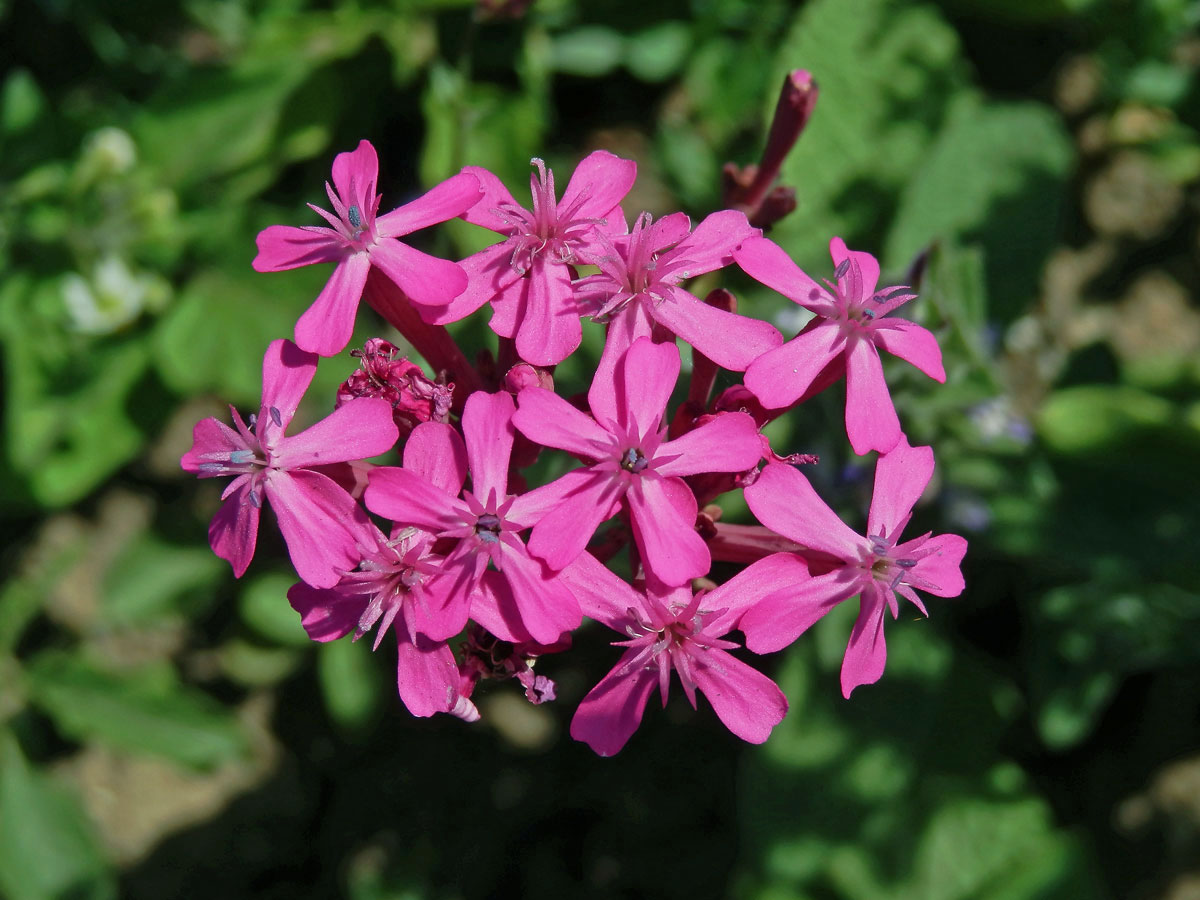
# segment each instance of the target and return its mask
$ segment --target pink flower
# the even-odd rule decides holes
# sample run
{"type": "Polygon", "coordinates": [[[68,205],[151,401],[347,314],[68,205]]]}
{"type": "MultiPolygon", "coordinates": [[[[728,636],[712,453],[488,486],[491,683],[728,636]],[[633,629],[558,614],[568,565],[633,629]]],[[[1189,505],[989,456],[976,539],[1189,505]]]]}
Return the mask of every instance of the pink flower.
{"type": "Polygon", "coordinates": [[[331,227],[270,225],[257,236],[259,252],[252,264],[258,272],[279,271],[316,263],[336,263],[333,275],[314,303],[299,319],[295,332],[296,343],[303,349],[328,357],[341,351],[350,340],[356,312],[371,265],[377,267],[420,307],[441,307],[465,290],[468,278],[457,263],[435,258],[394,239],[461,214],[477,202],[481,192],[476,177],[460,172],[417,199],[377,218],[381,195],[375,194],[379,160],[372,145],[363,139],[355,151],[337,154],[333,164],[333,186],[325,185],[334,214],[309,204],[331,227]]]}
{"type": "Polygon", "coordinates": [[[636,163],[599,150],[582,159],[570,180],[560,203],[556,200],[553,174],[540,159],[531,160],[538,172],[531,177],[532,211],[521,206],[493,173],[470,165],[463,170],[479,178],[485,197],[463,216],[466,220],[504,235],[506,240],[462,261],[471,281],[466,291],[443,310],[434,321],[445,324],[461,319],[490,300],[493,306],[492,329],[503,337],[515,338],[517,351],[523,360],[542,366],[560,363],[579,346],[582,335],[575,295],[572,266],[596,249],[597,232],[624,233],[628,227],[619,205],[636,178],[636,163]]]}
{"type": "Polygon", "coordinates": [[[302,351],[289,341],[277,340],[270,345],[264,358],[262,403],[258,414],[250,417],[249,427],[231,407],[236,430],[210,417],[194,426],[194,445],[181,459],[182,468],[203,478],[236,475],[222,496],[225,501],[210,525],[209,536],[214,553],[231,562],[235,575],[241,577],[253,557],[262,503],[266,498],[274,510],[298,575],[314,587],[331,587],[362,558],[358,546],[368,520],[351,495],[316,467],[375,456],[391,448],[399,437],[387,402],[369,397],[347,403],[304,432],[288,437],[284,433],[316,371],[318,356],[302,351]]]}
{"type": "MultiPolygon", "coordinates": [[[[371,511],[402,524],[416,526],[457,542],[441,566],[441,574],[424,586],[428,602],[414,613],[415,629],[436,640],[445,640],[462,629],[471,613],[472,597],[479,589],[489,563],[499,570],[511,593],[520,625],[537,643],[550,644],[578,625],[582,617],[576,599],[541,561],[532,557],[517,534],[540,516],[549,493],[512,496],[507,491],[508,470],[514,437],[512,397],[506,393],[488,394],[477,392],[468,399],[461,419],[466,445],[451,426],[432,422],[416,426],[404,448],[404,467],[379,467],[371,471],[364,501],[371,511]],[[468,470],[472,479],[471,491],[463,491],[468,470]]],[[[508,639],[491,621],[480,621],[493,634],[508,639]]]]}
{"type": "Polygon", "coordinates": [[[458,665],[448,645],[425,637],[414,629],[414,608],[424,602],[424,584],[440,571],[440,558],[430,554],[433,536],[414,528],[398,529],[391,541],[371,524],[372,544],[363,546],[363,560],[331,588],[317,589],[300,582],[287,591],[290,604],[302,617],[302,622],[311,639],[327,643],[353,631],[355,641],[378,625],[372,648],[377,649],[385,632],[393,625],[398,648],[397,684],[400,697],[413,715],[425,717],[438,712],[454,712],[461,703],[458,665]]]}
{"type": "Polygon", "coordinates": [[[601,756],[612,756],[622,748],[639,725],[649,696],[657,685],[665,707],[672,669],[677,672],[691,706],[696,707],[696,690],[703,692],[724,724],[738,737],[752,743],[763,743],[787,711],[787,699],[772,680],[726,652],[739,646],[722,638],[735,627],[738,617],[770,590],[790,581],[807,577],[806,565],[794,554],[779,554],[787,560],[760,561],[713,591],[695,593],[687,586],[668,588],[648,578],[644,592],[636,591],[586,552],[562,573],[588,616],[629,638],[613,645],[627,648],[616,667],[588,693],[576,711],[570,730],[572,737],[587,744],[601,756]]]}
{"type": "Polygon", "coordinates": [[[743,413],[724,414],[672,441],[664,441],[666,405],[678,376],[681,361],[675,344],[656,344],[642,337],[631,346],[617,369],[621,380],[617,386],[598,378],[588,396],[594,420],[551,392],[534,386],[521,391],[514,425],[530,439],[596,462],[568,473],[554,483],[561,498],[532,529],[528,549],[555,570],[564,568],[582,552],[595,531],[623,499],[630,510],[634,536],[647,569],[667,585],[680,585],[709,571],[710,559],[706,543],[695,531],[697,501],[681,477],[698,473],[743,471],[758,464],[762,447],[753,418],[743,413]]]}
{"type": "Polygon", "coordinates": [[[619,358],[638,337],[651,336],[655,330],[679,336],[721,367],[742,372],[755,358],[782,344],[782,337],[771,324],[710,306],[679,286],[681,282],[728,265],[738,244],[760,232],[750,227],[744,213],[728,210],[709,215],[689,234],[690,218],[679,212],[653,222],[647,212],[640,215],[630,235],[610,240],[600,237],[607,250],[589,260],[603,271],[577,281],[576,297],[593,305],[595,318],[610,322],[598,375],[610,380],[619,358]]]}
{"type": "Polygon", "coordinates": [[[845,418],[848,437],[856,454],[862,455],[872,450],[887,454],[902,439],[900,425],[886,384],[877,347],[907,360],[935,380],[946,381],[938,342],[928,330],[907,320],[887,317],[894,309],[917,296],[901,286],[876,291],[880,268],[875,258],[866,252],[848,251],[841,238],[832,238],[829,249],[836,267],[837,284],[816,285],[774,242],[758,236],[746,240],[733,254],[737,262],[752,277],[817,314],[817,318],[793,340],[755,360],[746,371],[745,384],[768,408],[784,408],[798,401],[815,382],[824,382],[826,369],[834,365],[845,365],[847,388],[845,418]]]}
{"type": "Polygon", "coordinates": [[[744,615],[739,624],[753,652],[770,652],[788,645],[838,603],[860,594],[860,613],[851,634],[840,675],[843,693],[847,698],[857,685],[874,683],[881,677],[887,660],[883,628],[885,608],[898,617],[897,593],[928,615],[914,588],[942,597],[956,597],[964,588],[960,565],[968,544],[960,535],[925,535],[900,543],[898,539],[933,473],[934,461],[931,447],[911,447],[905,439],[878,460],[866,538],[855,533],[819,498],[804,475],[787,465],[769,464],[754,484],[745,488],[746,501],[759,520],[778,533],[836,562],[831,570],[797,586],[777,590],[744,615]]]}

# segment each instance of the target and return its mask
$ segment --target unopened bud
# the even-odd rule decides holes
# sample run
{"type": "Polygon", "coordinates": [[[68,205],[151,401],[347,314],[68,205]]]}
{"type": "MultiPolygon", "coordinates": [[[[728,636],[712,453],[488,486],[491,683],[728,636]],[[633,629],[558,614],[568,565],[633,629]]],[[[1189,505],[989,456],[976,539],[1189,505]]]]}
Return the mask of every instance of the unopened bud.
{"type": "Polygon", "coordinates": [[[553,391],[554,387],[553,375],[547,369],[536,367],[528,363],[519,363],[508,370],[504,379],[504,389],[515,394],[528,387],[538,387],[553,391]]]}

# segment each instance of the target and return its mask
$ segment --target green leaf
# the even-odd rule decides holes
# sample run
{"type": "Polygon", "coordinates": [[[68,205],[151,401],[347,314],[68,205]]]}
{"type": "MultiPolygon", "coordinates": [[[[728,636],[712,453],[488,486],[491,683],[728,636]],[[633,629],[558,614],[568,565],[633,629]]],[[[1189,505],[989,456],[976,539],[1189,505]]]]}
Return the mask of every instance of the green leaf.
{"type": "Polygon", "coordinates": [[[0,92],[0,133],[7,135],[14,135],[24,131],[33,125],[45,110],[46,101],[36,81],[28,70],[23,68],[13,70],[5,80],[0,92]]]}
{"type": "Polygon", "coordinates": [[[244,621],[259,635],[279,644],[294,647],[307,647],[312,643],[301,624],[301,617],[291,606],[287,597],[287,590],[298,581],[294,574],[274,573],[256,577],[249,582],[242,591],[240,601],[240,612],[244,621]]]}
{"type": "Polygon", "coordinates": [[[130,394],[147,370],[148,355],[143,342],[118,338],[91,342],[74,335],[65,335],[53,320],[53,311],[62,308],[56,282],[45,281],[32,288],[27,279],[14,279],[0,295],[0,333],[5,345],[6,444],[12,467],[25,476],[30,494],[43,505],[57,507],[75,502],[140,450],[145,436],[130,415],[130,394]]]}
{"type": "Polygon", "coordinates": [[[799,66],[811,71],[821,91],[814,114],[785,164],[780,180],[797,188],[798,209],[778,224],[771,237],[794,255],[803,267],[812,266],[814,276],[830,267],[826,246],[830,236],[841,235],[850,245],[869,246],[882,242],[884,227],[894,212],[897,196],[919,166],[942,123],[950,100],[968,84],[956,34],[933,7],[918,3],[903,4],[880,0],[815,0],[804,7],[780,46],[776,77],[769,83],[780,84],[786,71],[799,66]]]}
{"type": "Polygon", "coordinates": [[[113,624],[128,625],[143,623],[162,617],[196,611],[187,601],[198,595],[206,599],[211,598],[211,587],[221,576],[225,564],[207,548],[170,544],[152,535],[144,534],[125,548],[104,574],[102,618],[113,624]]]}
{"type": "Polygon", "coordinates": [[[8,731],[0,729],[0,839],[0,893],[11,900],[97,900],[116,896],[115,881],[101,853],[95,834],[75,797],[64,788],[33,769],[23,755],[17,741],[8,731]]]}
{"type": "Polygon", "coordinates": [[[318,676],[327,711],[334,720],[348,730],[358,730],[365,726],[381,707],[382,693],[378,670],[372,658],[369,644],[342,639],[323,644],[318,653],[318,676]]]}
{"type": "Polygon", "coordinates": [[[29,692],[34,701],[49,713],[64,733],[80,741],[99,740],[123,749],[161,755],[191,767],[210,768],[247,752],[246,738],[234,717],[208,695],[177,683],[166,682],[161,671],[117,674],[101,670],[74,656],[60,653],[44,653],[34,659],[28,670],[29,692]]]}
{"type": "Polygon", "coordinates": [[[979,243],[984,249],[991,314],[1009,321],[1027,306],[1035,292],[1042,265],[1056,240],[1074,153],[1070,138],[1054,111],[1039,104],[985,104],[966,94],[953,103],[948,121],[904,190],[888,239],[883,262],[893,271],[902,271],[918,253],[935,242],[979,243]]]}
{"type": "Polygon", "coordinates": [[[552,44],[551,61],[552,67],[567,74],[585,77],[598,77],[608,74],[621,64],[625,51],[625,41],[622,35],[613,29],[602,26],[586,26],[554,36],[552,44]]]}
{"type": "Polygon", "coordinates": [[[1174,418],[1174,407],[1169,401],[1132,387],[1097,385],[1083,385],[1055,391],[1045,402],[1037,419],[1038,433],[1053,451],[1070,456],[1101,456],[1170,426],[1174,418]]]}
{"type": "Polygon", "coordinates": [[[296,319],[315,299],[330,274],[326,266],[315,266],[288,273],[257,274],[247,268],[244,274],[236,275],[218,270],[206,270],[186,285],[171,311],[160,322],[155,330],[153,346],[155,363],[165,383],[179,394],[213,393],[231,402],[256,405],[261,395],[261,368],[264,351],[271,340],[292,334],[296,319]]]}

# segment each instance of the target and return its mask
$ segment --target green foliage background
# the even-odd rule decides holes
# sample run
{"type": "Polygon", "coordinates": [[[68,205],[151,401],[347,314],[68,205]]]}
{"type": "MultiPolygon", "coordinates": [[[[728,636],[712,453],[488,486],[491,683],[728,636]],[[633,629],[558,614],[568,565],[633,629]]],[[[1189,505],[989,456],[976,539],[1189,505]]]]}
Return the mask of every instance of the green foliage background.
{"type": "MultiPolygon", "coordinates": [[[[1198,235],[1200,9],[1187,0],[943,0],[671,0],[658,4],[541,0],[516,18],[480,16],[471,0],[100,0],[6,0],[0,3],[0,357],[3,367],[3,583],[0,587],[0,895],[14,899],[345,896],[359,900],[512,896],[974,900],[1180,896],[1200,875],[1200,595],[1196,591],[1200,354],[1198,235]],[[936,447],[938,497],[917,512],[921,527],[968,535],[967,593],[890,627],[886,678],[843,702],[836,675],[854,610],[838,609],[789,651],[765,662],[791,699],[791,713],[764,747],[740,746],[703,707],[655,710],[619,757],[601,761],[565,734],[574,705],[612,662],[606,635],[584,630],[571,655],[542,662],[561,699],[534,709],[503,684],[482,694],[485,724],[411,720],[394,696],[394,661],[359,644],[310,645],[283,595],[291,581],[279,541],[267,535],[248,577],[238,583],[205,543],[218,492],[177,470],[195,420],[258,401],[261,352],[312,302],[325,272],[253,273],[254,235],[268,224],[305,222],[334,154],[368,137],[381,152],[384,205],[395,205],[469,163],[493,169],[519,196],[535,155],[565,174],[585,152],[601,146],[640,164],[627,212],[706,214],[720,206],[720,165],[755,161],[784,73],[809,68],[821,87],[817,112],[783,170],[800,206],[771,233],[811,274],[827,274],[830,236],[879,254],[890,280],[922,279],[913,315],[940,335],[949,379],[941,388],[900,365],[888,372],[910,439],[936,447]]],[[[852,523],[862,519],[871,469],[848,455],[836,396],[820,397],[773,435],[778,447],[821,454],[817,487],[852,523]]],[[[787,323],[787,303],[734,272],[723,273],[745,312],[787,323]]],[[[430,252],[462,256],[488,243],[478,230],[455,222],[427,238],[430,252]]],[[[309,412],[315,416],[353,366],[348,356],[323,362],[309,412]]],[[[581,355],[557,374],[565,389],[583,387],[602,334],[590,327],[581,355]]],[[[458,333],[472,352],[488,345],[488,329],[471,320],[458,333]]],[[[379,332],[364,314],[357,338],[379,332]]]]}

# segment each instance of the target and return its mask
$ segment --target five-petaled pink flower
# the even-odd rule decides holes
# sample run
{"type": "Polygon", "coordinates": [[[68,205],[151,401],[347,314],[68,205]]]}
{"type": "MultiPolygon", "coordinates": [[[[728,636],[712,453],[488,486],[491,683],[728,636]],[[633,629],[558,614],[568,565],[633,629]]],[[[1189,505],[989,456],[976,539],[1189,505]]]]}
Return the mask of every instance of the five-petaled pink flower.
{"type": "Polygon", "coordinates": [[[381,195],[375,194],[379,160],[372,145],[363,139],[355,151],[337,154],[332,169],[333,186],[325,184],[334,214],[309,204],[331,227],[273,225],[260,232],[257,239],[259,251],[252,265],[259,272],[279,271],[316,263],[336,263],[334,273],[311,307],[298,320],[295,331],[296,343],[303,349],[328,357],[341,351],[350,340],[357,308],[371,265],[379,269],[402,290],[419,309],[443,307],[464,290],[469,280],[459,264],[431,256],[395,240],[412,232],[458,216],[475,204],[482,194],[476,176],[460,172],[418,198],[377,218],[381,195]]]}
{"type": "Polygon", "coordinates": [[[303,626],[312,640],[323,642],[338,639],[353,631],[355,641],[378,625],[372,648],[378,648],[384,633],[393,625],[398,648],[397,683],[399,696],[413,715],[426,717],[442,711],[470,720],[478,718],[474,705],[459,693],[459,669],[453,653],[445,641],[433,641],[414,629],[414,608],[424,602],[424,583],[439,572],[441,559],[430,552],[434,536],[415,528],[397,528],[390,540],[372,524],[369,529],[374,542],[362,547],[362,561],[332,588],[318,589],[300,582],[288,590],[288,599],[294,609],[301,614],[303,626]]]}
{"type": "Polygon", "coordinates": [[[571,723],[570,734],[602,756],[612,756],[622,748],[639,725],[649,697],[656,686],[665,707],[672,669],[677,672],[691,706],[696,707],[696,690],[703,692],[724,724],[737,736],[751,743],[762,743],[787,712],[787,699],[772,680],[727,652],[739,646],[723,637],[736,626],[737,619],[763,596],[763,588],[777,587],[782,577],[803,578],[808,574],[804,563],[793,555],[788,572],[782,565],[764,580],[762,567],[750,567],[713,591],[693,593],[689,586],[670,588],[647,577],[645,591],[636,591],[586,552],[562,573],[588,616],[629,638],[614,645],[627,648],[617,665],[584,697],[571,723]]]}
{"type": "Polygon", "coordinates": [[[760,232],[750,226],[744,213],[726,210],[709,215],[691,232],[689,217],[682,213],[670,214],[653,223],[647,212],[638,217],[630,235],[609,239],[602,234],[599,239],[606,249],[589,260],[602,270],[577,281],[576,297],[590,304],[595,318],[609,323],[606,341],[597,376],[610,381],[620,357],[637,338],[657,333],[678,335],[722,368],[743,372],[757,357],[783,343],[781,335],[771,324],[716,308],[705,303],[680,286],[682,281],[730,265],[737,244],[760,232]]]}
{"type": "Polygon", "coordinates": [[[588,396],[594,420],[550,391],[532,386],[520,392],[514,425],[531,440],[596,462],[568,473],[546,489],[557,489],[562,499],[532,528],[528,549],[556,570],[564,568],[582,552],[595,531],[623,499],[629,507],[634,537],[647,570],[667,585],[680,585],[707,572],[711,561],[706,543],[695,531],[696,499],[681,477],[706,472],[741,472],[756,466],[761,456],[761,443],[753,417],[739,411],[722,415],[672,441],[665,441],[664,413],[681,366],[675,343],[658,344],[641,337],[629,348],[617,371],[621,381],[617,385],[597,378],[588,396]]]}
{"type": "Polygon", "coordinates": [[[836,269],[836,282],[822,287],[805,274],[778,245],[760,236],[746,240],[734,253],[735,260],[752,277],[818,315],[796,338],[755,360],[746,371],[745,384],[768,408],[777,409],[794,405],[813,385],[826,383],[830,367],[844,366],[847,381],[845,416],[847,434],[855,453],[861,455],[873,450],[887,454],[902,438],[901,428],[887,387],[877,347],[906,360],[937,381],[945,382],[940,348],[932,332],[910,321],[889,317],[889,313],[916,296],[903,286],[876,291],[880,265],[868,252],[850,251],[839,237],[831,239],[830,250],[836,269]]]}
{"type": "MultiPolygon", "coordinates": [[[[556,492],[544,490],[519,497],[508,494],[508,469],[515,432],[512,425],[514,403],[510,394],[476,392],[467,400],[462,419],[463,440],[451,425],[429,422],[416,426],[405,445],[403,467],[380,467],[371,471],[365,497],[367,508],[400,524],[416,526],[458,541],[442,564],[442,572],[425,585],[426,602],[415,607],[412,627],[435,640],[444,640],[461,631],[471,613],[472,602],[490,562],[508,584],[522,628],[538,643],[551,644],[580,623],[582,613],[572,594],[541,560],[531,556],[517,533],[535,522],[556,492]],[[463,489],[469,471],[472,481],[469,492],[463,489]]],[[[487,621],[480,623],[503,638],[487,621]]]]}
{"type": "Polygon", "coordinates": [[[531,161],[538,171],[531,177],[532,211],[521,207],[497,177],[488,170],[468,165],[463,171],[478,177],[485,196],[462,218],[503,235],[507,239],[462,261],[471,285],[433,321],[443,323],[458,321],[490,300],[494,311],[489,325],[498,335],[515,339],[520,358],[536,365],[555,365],[570,355],[581,343],[580,313],[573,288],[574,265],[587,260],[597,248],[596,233],[623,234],[628,228],[619,204],[634,183],[637,165],[605,151],[595,151],[579,163],[560,202],[556,198],[553,174],[539,158],[531,161]]]}
{"type": "Polygon", "coordinates": [[[359,562],[367,518],[350,494],[316,467],[377,456],[391,448],[399,437],[388,402],[377,398],[360,398],[345,404],[307,430],[289,437],[284,433],[316,371],[318,357],[283,339],[271,342],[263,361],[263,390],[260,411],[250,417],[249,427],[231,407],[236,430],[211,417],[195,424],[193,446],[181,459],[182,468],[202,478],[236,476],[222,495],[224,502],[209,527],[210,543],[216,555],[229,561],[237,577],[244,573],[254,554],[263,498],[273,507],[296,571],[304,581],[316,587],[331,587],[359,562]]]}
{"type": "Polygon", "coordinates": [[[891,452],[878,459],[866,537],[856,534],[819,498],[805,476],[792,467],[776,463],[766,466],[755,483],[744,490],[747,503],[761,522],[778,533],[836,562],[828,572],[772,593],[745,614],[737,625],[746,635],[748,647],[755,652],[770,652],[788,645],[838,603],[860,594],[860,612],[850,637],[841,672],[842,693],[847,697],[856,686],[873,683],[881,677],[887,660],[883,627],[885,608],[898,617],[897,593],[911,602],[924,614],[928,615],[914,588],[942,597],[955,597],[965,588],[960,567],[968,542],[954,534],[931,536],[930,532],[902,543],[898,539],[935,469],[931,447],[912,447],[903,439],[891,452]]]}

